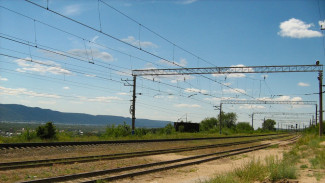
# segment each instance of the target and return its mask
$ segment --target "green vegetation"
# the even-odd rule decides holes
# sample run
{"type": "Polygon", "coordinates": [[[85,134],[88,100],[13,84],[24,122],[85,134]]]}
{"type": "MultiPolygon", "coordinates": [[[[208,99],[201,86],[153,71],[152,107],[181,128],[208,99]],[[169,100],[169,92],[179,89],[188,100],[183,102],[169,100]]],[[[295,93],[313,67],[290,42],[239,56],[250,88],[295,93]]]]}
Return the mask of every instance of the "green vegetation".
{"type": "Polygon", "coordinates": [[[264,181],[267,177],[271,182],[285,178],[296,178],[296,170],[291,162],[282,161],[275,157],[271,156],[262,161],[263,160],[257,160],[254,159],[249,162],[241,167],[237,168],[232,172],[225,175],[220,175],[213,179],[206,182],[213,183],[248,183],[256,181],[264,181]]]}
{"type": "MultiPolygon", "coordinates": [[[[221,122],[222,134],[227,135],[242,133],[246,134],[247,133],[254,133],[254,130],[251,125],[247,122],[240,122],[236,124],[237,118],[237,117],[236,113],[227,113],[221,112],[221,117],[222,121],[221,122]]],[[[200,130],[201,132],[212,133],[218,133],[219,131],[220,125],[219,121],[219,117],[218,115],[218,119],[214,117],[208,118],[206,118],[200,122],[200,130]]],[[[265,131],[259,131],[255,133],[260,133],[265,131]]]]}
{"type": "Polygon", "coordinates": [[[282,159],[272,156],[267,157],[263,160],[258,159],[258,160],[253,159],[249,162],[229,173],[217,176],[213,179],[205,182],[210,183],[228,183],[263,182],[274,182],[285,179],[294,179],[298,178],[299,173],[299,169],[313,169],[313,175],[309,174],[307,176],[315,177],[319,181],[325,177],[321,173],[325,167],[325,145],[320,145],[324,140],[325,142],[325,137],[320,137],[316,134],[319,132],[315,130],[314,131],[315,127],[311,127],[310,129],[306,129],[305,133],[303,135],[289,151],[283,153],[283,157],[282,159]],[[299,164],[302,162],[306,162],[307,159],[310,164],[299,164]],[[321,171],[318,169],[322,169],[321,171]]]}
{"type": "MultiPolygon", "coordinates": [[[[55,127],[52,122],[48,122],[44,125],[42,125],[37,128],[36,131],[37,136],[42,139],[55,139],[56,137],[56,131],[55,127]]],[[[29,133],[28,129],[27,132],[28,133],[29,133]]]]}
{"type": "Polygon", "coordinates": [[[253,127],[248,123],[246,122],[241,122],[237,124],[236,127],[236,131],[239,133],[250,133],[254,131],[253,127]]]}
{"type": "Polygon", "coordinates": [[[275,131],[275,126],[276,122],[275,121],[271,119],[269,119],[265,120],[262,124],[262,129],[264,130],[275,131]]]}
{"type": "MultiPolygon", "coordinates": [[[[184,131],[181,125],[178,133],[176,132],[172,123],[167,124],[164,128],[136,128],[134,136],[130,133],[132,132],[130,125],[127,124],[111,125],[105,127],[101,126],[71,125],[54,124],[50,121],[44,125],[20,123],[0,123],[2,132],[18,132],[10,136],[0,136],[0,143],[34,142],[51,141],[89,141],[112,140],[124,140],[147,139],[177,138],[210,137],[220,136],[219,131],[219,120],[213,117],[211,118],[206,118],[200,122],[200,132],[184,132],[184,131]]],[[[237,117],[236,113],[222,113],[222,132],[221,136],[226,135],[237,135],[257,133],[258,134],[270,132],[262,130],[254,131],[253,128],[247,123],[241,122],[236,124],[237,117]]]]}

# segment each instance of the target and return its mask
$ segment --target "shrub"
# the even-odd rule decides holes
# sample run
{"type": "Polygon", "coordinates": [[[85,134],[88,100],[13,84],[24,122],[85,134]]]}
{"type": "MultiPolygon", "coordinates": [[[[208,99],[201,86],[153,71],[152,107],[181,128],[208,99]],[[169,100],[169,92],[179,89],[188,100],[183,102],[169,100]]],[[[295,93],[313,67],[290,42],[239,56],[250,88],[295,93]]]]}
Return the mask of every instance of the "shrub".
{"type": "Polygon", "coordinates": [[[52,122],[48,122],[44,125],[42,125],[37,128],[36,131],[37,136],[42,139],[55,139],[56,137],[56,131],[55,127],[52,122]]]}
{"type": "Polygon", "coordinates": [[[128,126],[125,122],[121,125],[120,123],[118,126],[112,125],[107,126],[105,134],[105,136],[114,137],[123,137],[131,135],[131,128],[129,124],[128,126]]]}
{"type": "Polygon", "coordinates": [[[31,132],[27,127],[26,131],[25,131],[21,134],[21,138],[26,141],[31,141],[31,140],[36,138],[37,137],[37,133],[35,132],[31,132]]]}
{"type": "Polygon", "coordinates": [[[236,127],[236,131],[240,133],[245,133],[254,131],[254,130],[250,124],[246,122],[241,122],[237,124],[236,127]]]}
{"type": "Polygon", "coordinates": [[[200,126],[200,131],[208,131],[216,127],[216,126],[218,122],[218,120],[216,118],[212,117],[210,118],[205,118],[205,119],[201,121],[200,126]]]}
{"type": "Polygon", "coordinates": [[[170,123],[165,126],[163,132],[164,130],[164,133],[168,135],[169,134],[171,134],[175,132],[174,126],[170,123]]]}

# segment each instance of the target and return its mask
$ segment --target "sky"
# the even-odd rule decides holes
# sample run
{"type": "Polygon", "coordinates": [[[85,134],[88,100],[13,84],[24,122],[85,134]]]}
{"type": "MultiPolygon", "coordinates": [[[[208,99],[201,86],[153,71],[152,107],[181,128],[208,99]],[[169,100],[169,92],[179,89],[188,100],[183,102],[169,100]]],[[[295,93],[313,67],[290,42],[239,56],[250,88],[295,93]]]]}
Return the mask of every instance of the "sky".
{"type": "MultiPolygon", "coordinates": [[[[130,107],[132,96],[132,69],[151,69],[211,67],[291,65],[314,65],[318,59],[322,65],[325,61],[324,31],[321,26],[325,27],[325,0],[283,0],[268,1],[246,0],[242,1],[182,0],[175,1],[167,0],[100,0],[96,1],[84,0],[33,0],[29,1],[17,0],[0,0],[0,104],[18,104],[55,110],[63,112],[69,112],[130,117],[130,107]]],[[[318,101],[318,73],[298,73],[248,74],[210,75],[146,76],[137,78],[136,89],[136,117],[157,120],[177,121],[184,120],[199,122],[207,117],[217,117],[218,113],[214,106],[218,106],[221,100],[229,100],[318,101]]],[[[312,114],[279,116],[272,112],[303,113],[315,113],[315,105],[297,105],[223,104],[223,112],[236,112],[239,122],[251,122],[251,113],[262,112],[271,112],[270,114],[254,114],[254,128],[260,127],[264,118],[273,118],[281,125],[299,122],[301,126],[309,124],[312,114]]]]}

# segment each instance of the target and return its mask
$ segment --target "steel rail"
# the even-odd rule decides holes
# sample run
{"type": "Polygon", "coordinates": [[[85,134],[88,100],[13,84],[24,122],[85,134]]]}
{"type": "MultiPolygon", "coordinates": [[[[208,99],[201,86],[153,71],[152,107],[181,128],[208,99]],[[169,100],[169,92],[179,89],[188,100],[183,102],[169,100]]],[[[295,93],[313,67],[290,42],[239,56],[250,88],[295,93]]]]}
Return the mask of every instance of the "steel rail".
{"type": "Polygon", "coordinates": [[[145,156],[161,154],[180,152],[197,150],[202,149],[214,148],[219,147],[225,147],[233,145],[238,145],[252,143],[270,139],[281,138],[287,137],[291,135],[280,135],[282,136],[263,138],[259,139],[242,141],[226,143],[208,145],[196,146],[178,148],[166,149],[155,150],[145,151],[141,151],[126,153],[122,153],[102,155],[90,156],[76,157],[66,158],[46,159],[40,160],[24,161],[8,162],[0,163],[0,170],[7,170],[27,168],[31,168],[47,166],[52,166],[55,164],[70,164],[78,162],[89,162],[103,160],[112,160],[129,158],[145,156]]]}
{"type": "MultiPolygon", "coordinates": [[[[191,165],[205,162],[225,157],[244,153],[264,148],[270,147],[273,145],[269,143],[268,144],[256,145],[248,147],[234,149],[218,152],[200,155],[193,156],[179,159],[159,162],[132,166],[125,167],[105,170],[91,172],[55,177],[36,180],[22,182],[25,183],[40,183],[68,181],[73,180],[99,176],[112,173],[117,173],[125,171],[134,170],[151,167],[163,165],[175,163],[196,159],[203,158],[211,156],[220,155],[222,156],[218,156],[210,158],[182,164],[173,165],[166,167],[159,168],[143,171],[132,173],[126,174],[110,177],[103,179],[98,179],[101,180],[110,181],[128,177],[133,176],[145,174],[172,168],[176,168],[191,165]],[[231,153],[233,154],[226,154],[231,153]]],[[[86,180],[81,182],[95,182],[99,180],[90,180],[92,181],[86,180]]]]}
{"type": "MultiPolygon", "coordinates": [[[[120,168],[111,169],[99,171],[83,173],[57,177],[42,179],[29,181],[23,182],[21,183],[39,183],[65,181],[76,179],[86,178],[91,177],[98,176],[111,173],[123,172],[124,171],[150,167],[155,166],[168,164],[175,163],[188,160],[200,158],[214,155],[218,154],[222,154],[236,151],[245,149],[249,149],[253,147],[244,147],[246,148],[242,148],[225,151],[214,153],[206,154],[197,156],[193,156],[185,158],[160,162],[145,164],[132,166],[120,168]]],[[[257,145],[260,146],[265,146],[265,144],[261,145],[257,145]]],[[[90,182],[96,182],[96,180],[92,181],[90,182]]],[[[118,177],[121,178],[123,177],[118,177]]],[[[114,180],[116,179],[111,179],[114,180]]]]}
{"type": "Polygon", "coordinates": [[[12,148],[41,147],[48,147],[55,146],[53,147],[60,146],[71,146],[86,145],[90,145],[111,144],[115,144],[134,143],[138,143],[159,142],[163,142],[178,141],[182,141],[203,140],[224,139],[238,138],[253,137],[266,136],[270,136],[277,135],[279,134],[264,134],[260,135],[254,135],[234,136],[215,137],[197,138],[190,138],[170,139],[161,139],[141,140],[125,140],[105,141],[93,141],[67,142],[52,142],[46,143],[42,142],[28,143],[1,143],[0,145],[0,149],[3,148],[12,148]]]}

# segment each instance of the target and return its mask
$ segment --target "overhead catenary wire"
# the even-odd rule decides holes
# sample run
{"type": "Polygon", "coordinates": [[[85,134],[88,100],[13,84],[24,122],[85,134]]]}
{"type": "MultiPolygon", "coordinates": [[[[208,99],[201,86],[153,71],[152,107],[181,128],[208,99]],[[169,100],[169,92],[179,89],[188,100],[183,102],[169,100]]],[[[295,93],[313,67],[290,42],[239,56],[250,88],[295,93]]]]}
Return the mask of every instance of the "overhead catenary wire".
{"type": "MultiPolygon", "coordinates": [[[[74,19],[64,15],[58,12],[47,8],[39,4],[33,2],[29,0],[25,0],[25,1],[30,3],[45,10],[49,11],[57,15],[76,23],[87,28],[106,36],[112,39],[122,43],[126,45],[141,51],[147,54],[157,58],[165,61],[169,63],[179,67],[184,68],[183,66],[179,64],[169,60],[149,51],[140,48],[132,44],[117,38],[105,32],[99,30],[91,26],[74,19]]],[[[226,87],[234,90],[237,91],[237,92],[254,99],[256,98],[252,96],[247,94],[247,93],[240,91],[229,86],[225,85],[225,86],[226,87]]],[[[202,77],[215,82],[221,85],[224,85],[223,83],[217,81],[203,75],[199,75],[202,77]]]]}
{"type": "MultiPolygon", "coordinates": [[[[38,22],[43,24],[52,28],[68,34],[76,37],[84,41],[87,40],[87,41],[97,45],[100,46],[107,48],[111,50],[116,51],[123,54],[128,55],[127,53],[111,48],[108,47],[97,43],[93,41],[89,40],[86,39],[74,34],[63,30],[45,23],[43,22],[30,17],[22,14],[13,10],[7,8],[0,5],[0,7],[13,13],[15,13],[24,17],[30,19],[34,21],[38,21],[38,22]]],[[[140,60],[144,61],[146,61],[141,59],[141,58],[130,55],[130,59],[132,57],[133,57],[140,60]]],[[[241,94],[248,95],[242,92],[236,89],[233,90],[238,91],[238,93],[243,93],[241,94]]],[[[219,82],[217,82],[216,80],[212,80],[217,83],[223,85],[223,83],[219,82]]],[[[156,65],[160,65],[155,63],[147,61],[146,62],[152,63],[156,65]]],[[[227,87],[232,89],[232,87],[228,86],[227,87]]],[[[64,51],[59,51],[59,53],[63,52],[64,51]]],[[[75,55],[79,57],[81,56],[77,55],[75,55]]],[[[208,77],[204,76],[202,76],[206,78],[208,77]]],[[[86,60],[82,60],[85,61],[86,63],[86,60]]],[[[119,66],[114,65],[117,67],[119,66]]],[[[211,80],[210,78],[207,79],[211,80]]],[[[160,82],[163,84],[165,83],[160,82]]],[[[89,63],[89,58],[88,61],[89,63]]],[[[127,74],[129,73],[124,73],[127,74]]]]}
{"type": "MultiPolygon", "coordinates": [[[[81,56],[69,53],[66,52],[61,50],[57,50],[53,48],[39,44],[38,45],[34,45],[25,40],[7,35],[5,34],[2,35],[6,35],[4,36],[2,36],[0,35],[0,38],[6,39],[10,41],[17,42],[15,43],[23,44],[27,46],[32,47],[46,51],[62,56],[74,59],[80,61],[89,63],[89,59],[85,58],[82,57],[81,56]],[[79,58],[73,57],[76,56],[77,56],[81,58],[79,58]],[[13,38],[8,38],[11,37],[13,38]],[[19,40],[14,40],[17,39],[19,40]],[[73,56],[70,55],[75,55],[73,56]],[[43,48],[44,47],[46,48],[43,48]]],[[[109,67],[96,63],[91,63],[95,65],[96,65],[113,70],[119,72],[129,75],[129,73],[109,67]]],[[[168,86],[174,87],[185,90],[185,88],[180,88],[182,87],[172,85],[158,81],[154,81],[168,86]]],[[[209,95],[213,97],[218,97],[213,95],[202,93],[203,92],[192,91],[205,95],[209,95]]],[[[145,78],[143,79],[150,80],[146,78],[145,78]]],[[[40,63],[39,61],[38,63],[40,63]]],[[[3,33],[0,33],[1,34],[3,33]]]]}
{"type": "MultiPolygon", "coordinates": [[[[175,46],[176,47],[185,52],[200,60],[201,60],[213,66],[217,66],[216,65],[200,57],[192,52],[191,52],[175,43],[171,41],[155,31],[154,31],[148,27],[139,22],[133,18],[127,15],[121,11],[102,0],[98,0],[100,1],[105,5],[108,7],[109,7],[122,15],[126,17],[140,26],[144,28],[155,35],[164,40],[172,45],[173,45],[173,51],[175,46]]],[[[173,52],[174,54],[174,51],[173,52]]],[[[173,60],[174,62],[174,59],[173,60]]]]}

